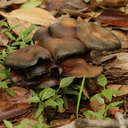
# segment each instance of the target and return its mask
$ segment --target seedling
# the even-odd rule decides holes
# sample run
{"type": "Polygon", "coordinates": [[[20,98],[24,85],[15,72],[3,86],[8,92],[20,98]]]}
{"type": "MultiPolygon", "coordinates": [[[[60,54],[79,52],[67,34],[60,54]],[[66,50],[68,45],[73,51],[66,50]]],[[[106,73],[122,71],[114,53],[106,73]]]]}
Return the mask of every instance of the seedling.
{"type": "Polygon", "coordinates": [[[20,49],[26,46],[28,46],[28,43],[31,42],[31,46],[33,44],[32,39],[32,37],[29,38],[28,35],[34,30],[36,26],[34,25],[32,25],[23,31],[21,29],[21,32],[19,32],[19,37],[15,38],[11,33],[11,30],[15,29],[15,28],[20,26],[20,24],[18,25],[13,26],[9,26],[7,22],[2,22],[0,25],[0,27],[3,26],[8,28],[4,28],[1,32],[1,33],[5,32],[9,38],[13,41],[12,46],[18,46],[16,45],[20,46],[20,49]]]}
{"type": "Polygon", "coordinates": [[[112,108],[113,108],[118,105],[124,102],[125,101],[120,101],[111,103],[108,105],[106,105],[104,99],[103,100],[102,96],[106,97],[110,102],[112,98],[113,93],[114,94],[118,94],[122,92],[123,91],[114,91],[110,89],[106,89],[105,86],[107,83],[107,78],[102,74],[101,73],[98,77],[98,80],[97,80],[99,84],[100,85],[105,89],[100,93],[95,94],[90,100],[91,101],[95,100],[96,98],[100,103],[105,105],[105,109],[103,109],[98,112],[94,112],[90,110],[84,112],[85,115],[87,119],[90,119],[89,114],[89,113],[95,116],[96,117],[102,118],[104,120],[111,120],[111,118],[107,117],[107,111],[112,108]]]}
{"type": "MultiPolygon", "coordinates": [[[[7,128],[13,128],[13,126],[11,122],[6,120],[3,120],[3,121],[7,128]]],[[[24,126],[26,126],[28,122],[27,120],[26,122],[24,122],[20,124],[17,126],[15,127],[18,128],[24,128],[24,126]]]]}
{"type": "Polygon", "coordinates": [[[30,90],[30,91],[33,96],[34,97],[32,97],[26,100],[29,102],[32,102],[37,104],[38,102],[39,106],[39,110],[38,108],[36,115],[34,116],[37,117],[41,114],[40,113],[44,111],[44,107],[46,106],[50,106],[54,108],[57,106],[58,106],[60,112],[61,110],[62,112],[63,106],[63,102],[64,104],[63,98],[62,100],[61,95],[58,95],[60,88],[64,88],[70,85],[74,79],[75,78],[73,75],[72,77],[68,77],[64,78],[60,81],[60,85],[58,89],[56,90],[55,90],[51,88],[46,88],[42,90],[39,94],[36,93],[32,90],[30,90]]]}

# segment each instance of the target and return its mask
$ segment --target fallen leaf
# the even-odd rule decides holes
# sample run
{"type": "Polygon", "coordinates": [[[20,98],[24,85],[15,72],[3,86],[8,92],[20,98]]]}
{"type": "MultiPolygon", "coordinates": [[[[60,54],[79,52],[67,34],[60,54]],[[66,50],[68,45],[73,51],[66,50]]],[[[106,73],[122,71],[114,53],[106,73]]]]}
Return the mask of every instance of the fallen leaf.
{"type": "Polygon", "coordinates": [[[0,46],[7,46],[7,45],[9,41],[8,37],[5,33],[1,33],[1,31],[4,29],[0,28],[0,46]]]}
{"type": "Polygon", "coordinates": [[[115,84],[106,85],[108,86],[106,87],[111,89],[112,90],[116,90],[117,91],[118,90],[123,92],[118,94],[113,94],[115,97],[124,95],[128,94],[128,86],[126,85],[115,84]]]}
{"type": "MultiPolygon", "coordinates": [[[[17,34],[22,30],[24,30],[31,25],[34,24],[36,25],[49,26],[59,21],[47,11],[43,9],[39,8],[33,8],[31,9],[18,9],[13,11],[9,13],[5,13],[1,11],[0,10],[0,15],[1,15],[7,18],[7,20],[10,26],[20,24],[23,26],[20,26],[14,29],[15,33],[17,34]]],[[[37,29],[34,31],[35,32],[37,29]]]]}
{"type": "Polygon", "coordinates": [[[105,109],[105,105],[100,103],[96,98],[95,100],[91,101],[90,100],[90,104],[89,102],[90,106],[94,112],[97,112],[101,110],[101,109],[105,109]]]}

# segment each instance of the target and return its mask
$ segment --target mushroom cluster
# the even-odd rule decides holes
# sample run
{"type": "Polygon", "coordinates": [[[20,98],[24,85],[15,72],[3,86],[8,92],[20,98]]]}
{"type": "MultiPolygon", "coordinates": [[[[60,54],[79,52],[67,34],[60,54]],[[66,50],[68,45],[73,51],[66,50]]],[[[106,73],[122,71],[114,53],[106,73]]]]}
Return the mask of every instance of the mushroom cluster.
{"type": "Polygon", "coordinates": [[[115,35],[111,32],[110,31],[91,22],[87,23],[83,22],[79,22],[76,20],[72,18],[64,18],[64,19],[55,24],[52,25],[47,28],[41,28],[34,33],[33,40],[35,44],[35,45],[28,46],[21,49],[8,56],[4,61],[4,65],[10,67],[11,67],[11,74],[10,76],[14,83],[17,84],[38,84],[50,86],[59,85],[59,82],[62,77],[69,76],[76,76],[76,78],[81,78],[85,75],[87,79],[88,78],[94,77],[98,75],[102,72],[102,67],[100,66],[101,67],[94,66],[86,62],[85,58],[86,54],[87,51],[92,50],[102,50],[100,51],[109,50],[113,50],[121,48],[121,45],[119,41],[115,35]]]}

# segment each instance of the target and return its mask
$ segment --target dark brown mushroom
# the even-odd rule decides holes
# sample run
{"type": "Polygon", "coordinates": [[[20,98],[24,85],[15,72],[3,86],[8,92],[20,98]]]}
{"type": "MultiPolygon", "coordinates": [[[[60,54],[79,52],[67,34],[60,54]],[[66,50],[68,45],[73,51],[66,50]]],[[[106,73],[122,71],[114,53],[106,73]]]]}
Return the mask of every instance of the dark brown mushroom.
{"type": "Polygon", "coordinates": [[[48,29],[50,33],[52,36],[53,37],[61,38],[64,37],[73,37],[75,33],[76,29],[76,27],[78,23],[75,19],[71,18],[64,18],[63,20],[58,23],[54,24],[50,26],[49,27],[48,29]]]}
{"type": "Polygon", "coordinates": [[[82,53],[87,50],[86,46],[80,41],[74,38],[67,37],[59,38],[51,37],[50,37],[46,38],[46,39],[39,42],[39,46],[40,45],[49,50],[52,54],[55,60],[56,60],[67,57],[68,56],[75,54],[79,54],[82,53]]]}
{"type": "Polygon", "coordinates": [[[86,62],[84,59],[80,58],[68,58],[61,62],[62,72],[62,74],[60,75],[65,76],[77,76],[75,77],[79,78],[86,76],[84,77],[89,78],[97,76],[102,72],[102,67],[100,66],[101,67],[94,66],[86,62]]]}
{"type": "Polygon", "coordinates": [[[79,39],[80,40],[86,45],[88,49],[93,50],[113,50],[121,48],[121,46],[120,42],[114,34],[108,30],[95,24],[90,22],[91,23],[81,23],[77,25],[76,29],[75,38],[79,39]]]}
{"type": "Polygon", "coordinates": [[[49,73],[52,71],[50,70],[57,69],[56,72],[57,72],[61,71],[61,67],[54,62],[49,60],[40,60],[37,62],[38,63],[33,66],[28,67],[26,70],[27,70],[27,74],[29,75],[29,78],[33,78],[33,77],[42,75],[43,74],[49,73]]]}
{"type": "Polygon", "coordinates": [[[27,68],[27,67],[35,65],[40,58],[44,60],[47,59],[52,59],[52,56],[50,52],[46,49],[40,46],[36,45],[30,45],[32,46],[28,46],[21,49],[8,56],[4,61],[4,65],[9,66],[7,67],[27,68]]]}
{"type": "Polygon", "coordinates": [[[40,81],[40,85],[44,86],[45,87],[52,87],[58,85],[59,85],[60,81],[60,76],[55,74],[49,73],[47,74],[45,74],[37,78],[38,81],[40,81]]]}
{"type": "Polygon", "coordinates": [[[42,28],[38,29],[34,34],[33,37],[32,41],[33,39],[33,42],[38,41],[43,37],[44,38],[48,36],[51,36],[48,30],[48,28],[42,28]]]}

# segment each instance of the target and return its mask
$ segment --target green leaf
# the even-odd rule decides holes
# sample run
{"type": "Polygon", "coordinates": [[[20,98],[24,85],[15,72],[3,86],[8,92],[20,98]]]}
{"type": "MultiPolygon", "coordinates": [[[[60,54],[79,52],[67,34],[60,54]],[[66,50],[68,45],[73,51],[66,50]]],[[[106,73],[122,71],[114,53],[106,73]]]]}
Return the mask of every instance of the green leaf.
{"type": "Polygon", "coordinates": [[[57,100],[57,101],[60,113],[63,109],[63,105],[64,101],[60,98],[58,99],[57,100]]]}
{"type": "Polygon", "coordinates": [[[105,120],[113,120],[109,117],[106,117],[105,120]]]}
{"type": "Polygon", "coordinates": [[[60,87],[63,88],[68,86],[72,83],[75,78],[75,76],[70,76],[72,77],[67,77],[62,79],[60,82],[60,87]]]}
{"type": "Polygon", "coordinates": [[[97,97],[97,100],[102,104],[104,104],[104,99],[100,97],[97,97]]]}
{"type": "Polygon", "coordinates": [[[30,93],[34,96],[37,96],[38,98],[38,94],[34,93],[36,92],[30,89],[30,93]]]}
{"type": "Polygon", "coordinates": [[[102,109],[97,112],[101,115],[103,115],[103,113],[107,110],[104,109],[102,109]]]}
{"type": "Polygon", "coordinates": [[[17,24],[19,25],[11,26],[10,25],[10,30],[14,29],[20,26],[22,24],[17,24]]]}
{"type": "Polygon", "coordinates": [[[36,102],[34,103],[40,102],[40,98],[36,96],[32,97],[26,100],[26,101],[31,102],[36,102]]]}
{"type": "Polygon", "coordinates": [[[15,40],[15,36],[14,38],[13,35],[9,32],[5,32],[10,39],[15,40]]]}
{"type": "Polygon", "coordinates": [[[32,0],[30,1],[29,1],[21,5],[20,8],[30,9],[38,6],[42,4],[42,1],[40,0],[32,0]]]}
{"type": "Polygon", "coordinates": [[[3,61],[7,56],[7,55],[5,50],[4,48],[2,52],[3,57],[3,61]]]}
{"type": "Polygon", "coordinates": [[[22,39],[20,36],[16,39],[16,43],[17,42],[22,39]]]}
{"type": "Polygon", "coordinates": [[[30,121],[26,121],[22,123],[15,127],[18,128],[24,128],[29,122],[30,121]]]}
{"type": "Polygon", "coordinates": [[[1,71],[6,74],[6,69],[1,66],[0,67],[0,71],[1,71]]]}
{"type": "Polygon", "coordinates": [[[106,106],[106,110],[110,109],[124,102],[125,101],[117,101],[119,102],[114,102],[106,106]]]}
{"type": "Polygon", "coordinates": [[[72,88],[76,90],[80,90],[80,85],[76,84],[71,84],[71,88],[72,88]]]}
{"type": "MultiPolygon", "coordinates": [[[[0,64],[3,65],[4,65],[4,62],[2,61],[0,61],[0,64]]],[[[0,57],[0,59],[1,59],[1,58],[0,57]]]]}
{"type": "Polygon", "coordinates": [[[9,29],[5,28],[0,32],[2,33],[8,31],[8,30],[9,29]]]}
{"type": "Polygon", "coordinates": [[[28,38],[24,40],[26,44],[27,43],[30,42],[32,40],[32,36],[31,38],[28,38]]]}
{"type": "Polygon", "coordinates": [[[96,112],[94,112],[90,110],[88,110],[89,113],[97,117],[102,118],[104,117],[100,114],[96,112]]]}
{"type": "Polygon", "coordinates": [[[49,99],[55,100],[61,97],[61,95],[55,95],[51,98],[49,99]]]}
{"type": "Polygon", "coordinates": [[[98,93],[96,94],[92,97],[91,97],[90,101],[92,101],[98,98],[99,97],[103,96],[102,93],[98,93]]]}
{"type": "Polygon", "coordinates": [[[23,33],[24,36],[28,35],[37,27],[34,25],[29,26],[26,30],[25,28],[25,31],[23,33]]]}
{"type": "Polygon", "coordinates": [[[41,124],[43,120],[43,116],[41,115],[38,120],[39,120],[39,121],[41,124]]]}
{"type": "Polygon", "coordinates": [[[16,94],[8,88],[5,89],[7,93],[11,95],[12,97],[16,97],[16,94]]]}
{"type": "Polygon", "coordinates": [[[110,89],[104,89],[102,92],[103,96],[104,95],[110,102],[112,98],[112,90],[110,89]]]}
{"type": "Polygon", "coordinates": [[[112,94],[119,94],[123,92],[124,91],[116,90],[112,90],[112,94]]]}
{"type": "Polygon", "coordinates": [[[51,99],[49,99],[45,101],[45,105],[52,106],[57,106],[58,105],[57,102],[56,102],[53,100],[51,99]]]}
{"type": "Polygon", "coordinates": [[[44,107],[39,107],[35,115],[35,118],[37,118],[41,113],[44,109],[44,107]]]}
{"type": "Polygon", "coordinates": [[[9,87],[7,85],[5,82],[0,82],[0,87],[5,89],[9,87]]]}
{"type": "Polygon", "coordinates": [[[64,94],[63,99],[65,108],[68,109],[68,101],[66,96],[64,94]]]}
{"type": "Polygon", "coordinates": [[[37,128],[39,127],[35,125],[31,125],[32,127],[33,128],[37,128]]]}
{"type": "Polygon", "coordinates": [[[0,22],[0,27],[3,26],[9,27],[8,26],[7,22],[2,22],[1,24],[0,22]]]}
{"type": "Polygon", "coordinates": [[[85,117],[89,120],[90,119],[89,112],[88,111],[84,111],[84,113],[85,117]]]}
{"type": "Polygon", "coordinates": [[[102,74],[101,73],[98,77],[98,82],[101,86],[105,87],[105,86],[107,83],[107,78],[102,74]]]}
{"type": "Polygon", "coordinates": [[[3,121],[7,128],[12,128],[12,123],[6,120],[3,120],[3,121]]]}
{"type": "Polygon", "coordinates": [[[14,52],[13,48],[8,45],[7,46],[8,50],[12,53],[14,53],[14,52]]]}
{"type": "Polygon", "coordinates": [[[1,73],[0,76],[0,77],[4,79],[8,78],[8,77],[5,73],[1,73]]]}
{"type": "Polygon", "coordinates": [[[78,95],[80,94],[76,91],[72,91],[68,90],[64,93],[66,94],[77,95],[78,95]]]}
{"type": "Polygon", "coordinates": [[[18,42],[14,42],[12,45],[12,46],[19,45],[24,41],[20,41],[18,42]]]}
{"type": "Polygon", "coordinates": [[[25,46],[26,48],[26,44],[23,42],[21,42],[20,45],[20,49],[24,48],[25,46]]]}
{"type": "Polygon", "coordinates": [[[43,89],[45,90],[43,95],[41,96],[41,100],[44,100],[50,98],[50,97],[55,95],[55,90],[51,88],[45,88],[47,89],[43,89]]]}
{"type": "Polygon", "coordinates": [[[7,77],[10,78],[10,70],[12,69],[8,69],[6,72],[7,77]]]}

